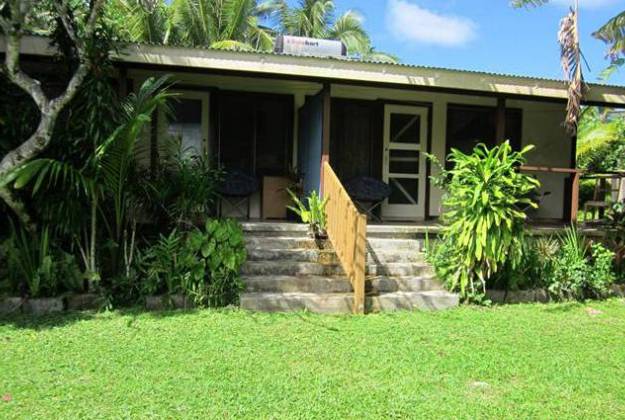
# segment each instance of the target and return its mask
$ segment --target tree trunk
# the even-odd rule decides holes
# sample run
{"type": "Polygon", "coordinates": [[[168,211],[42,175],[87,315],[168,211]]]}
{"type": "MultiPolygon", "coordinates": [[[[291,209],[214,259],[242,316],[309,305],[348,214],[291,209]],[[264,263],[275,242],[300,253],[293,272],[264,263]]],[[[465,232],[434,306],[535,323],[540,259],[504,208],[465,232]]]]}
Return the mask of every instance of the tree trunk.
{"type": "MultiPolygon", "coordinates": [[[[52,134],[57,117],[63,109],[73,98],[89,72],[91,64],[87,50],[86,41],[92,39],[94,35],[98,17],[104,0],[93,0],[82,37],[76,35],[73,24],[69,20],[69,6],[67,0],[54,3],[57,11],[65,29],[75,45],[80,61],[78,68],[72,76],[64,92],[54,99],[49,99],[42,88],[41,83],[21,70],[19,63],[20,59],[21,39],[24,33],[23,29],[32,11],[33,3],[22,0],[16,0],[9,4],[9,19],[0,12],[0,26],[4,33],[5,47],[5,59],[3,71],[8,79],[29,94],[39,109],[41,117],[36,131],[22,144],[5,155],[0,161],[0,180],[23,164],[34,158],[47,148],[51,140],[52,134]]],[[[32,220],[28,214],[23,203],[11,194],[7,184],[0,192],[0,198],[5,201],[27,228],[33,228],[32,220]]]]}
{"type": "Polygon", "coordinates": [[[24,227],[31,232],[35,230],[35,226],[29,214],[23,201],[18,198],[14,196],[8,188],[0,188],[0,197],[9,207],[14,213],[17,217],[23,227],[24,227]]]}

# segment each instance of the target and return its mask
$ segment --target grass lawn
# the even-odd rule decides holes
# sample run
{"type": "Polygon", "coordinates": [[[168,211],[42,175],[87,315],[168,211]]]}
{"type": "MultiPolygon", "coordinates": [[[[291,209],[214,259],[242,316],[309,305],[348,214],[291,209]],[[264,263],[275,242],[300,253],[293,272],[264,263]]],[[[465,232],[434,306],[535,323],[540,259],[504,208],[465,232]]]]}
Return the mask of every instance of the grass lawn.
{"type": "Polygon", "coordinates": [[[0,319],[0,418],[121,418],[240,417],[251,418],[480,417],[505,418],[625,417],[625,303],[622,299],[590,304],[526,305],[491,308],[463,307],[449,312],[380,314],[363,317],[338,317],[303,314],[254,314],[241,311],[206,311],[153,314],[136,312],[100,314],[81,313],[37,320],[0,319]]]}

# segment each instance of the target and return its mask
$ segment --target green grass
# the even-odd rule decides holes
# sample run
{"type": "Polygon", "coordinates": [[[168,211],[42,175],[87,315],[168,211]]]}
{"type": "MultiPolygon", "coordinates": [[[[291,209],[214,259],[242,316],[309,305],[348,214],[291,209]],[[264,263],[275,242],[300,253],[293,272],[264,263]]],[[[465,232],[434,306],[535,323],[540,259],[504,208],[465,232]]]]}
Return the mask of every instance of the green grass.
{"type": "Polygon", "coordinates": [[[34,321],[25,319],[0,319],[0,418],[216,418],[369,418],[373,417],[470,418],[480,417],[509,418],[625,417],[625,301],[613,300],[599,304],[523,305],[491,308],[465,307],[446,312],[381,314],[362,317],[337,317],[302,314],[253,314],[240,311],[201,311],[194,313],[145,313],[73,314],[34,321]]]}

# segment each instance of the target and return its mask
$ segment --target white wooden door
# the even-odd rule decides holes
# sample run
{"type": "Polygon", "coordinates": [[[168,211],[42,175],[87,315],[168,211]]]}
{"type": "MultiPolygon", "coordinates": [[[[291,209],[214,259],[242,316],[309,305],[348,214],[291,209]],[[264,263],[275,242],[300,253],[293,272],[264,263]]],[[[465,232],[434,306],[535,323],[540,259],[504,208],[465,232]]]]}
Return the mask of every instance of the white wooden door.
{"type": "Polygon", "coordinates": [[[384,181],[390,185],[392,191],[391,195],[384,203],[382,209],[383,219],[408,220],[424,219],[425,215],[426,160],[424,154],[427,142],[428,124],[428,108],[414,106],[392,105],[386,105],[384,115],[384,149],[383,172],[384,181]]]}

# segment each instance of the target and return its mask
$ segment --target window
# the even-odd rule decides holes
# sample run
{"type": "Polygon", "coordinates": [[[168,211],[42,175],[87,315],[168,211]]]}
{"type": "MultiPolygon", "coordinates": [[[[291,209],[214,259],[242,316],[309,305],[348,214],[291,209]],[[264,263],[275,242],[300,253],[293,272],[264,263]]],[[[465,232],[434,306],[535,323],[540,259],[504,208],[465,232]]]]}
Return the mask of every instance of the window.
{"type": "Polygon", "coordinates": [[[182,99],[171,102],[172,113],[172,117],[168,123],[167,130],[167,134],[178,141],[180,144],[180,149],[183,156],[201,156],[203,152],[204,137],[202,123],[202,100],[198,99],[182,99]]]}
{"type": "MultiPolygon", "coordinates": [[[[478,143],[483,143],[490,147],[496,145],[496,127],[497,111],[495,107],[488,107],[461,105],[449,105],[447,115],[447,125],[446,156],[454,148],[469,154],[478,143]]],[[[510,140],[512,147],[516,150],[520,150],[522,135],[522,111],[519,109],[506,109],[506,138],[510,140]]]]}
{"type": "Polygon", "coordinates": [[[218,139],[220,154],[220,164],[227,170],[238,170],[258,176],[273,175],[283,175],[287,173],[290,160],[290,151],[293,117],[293,104],[292,97],[284,95],[274,95],[252,94],[237,92],[219,92],[219,122],[218,139]]]}

